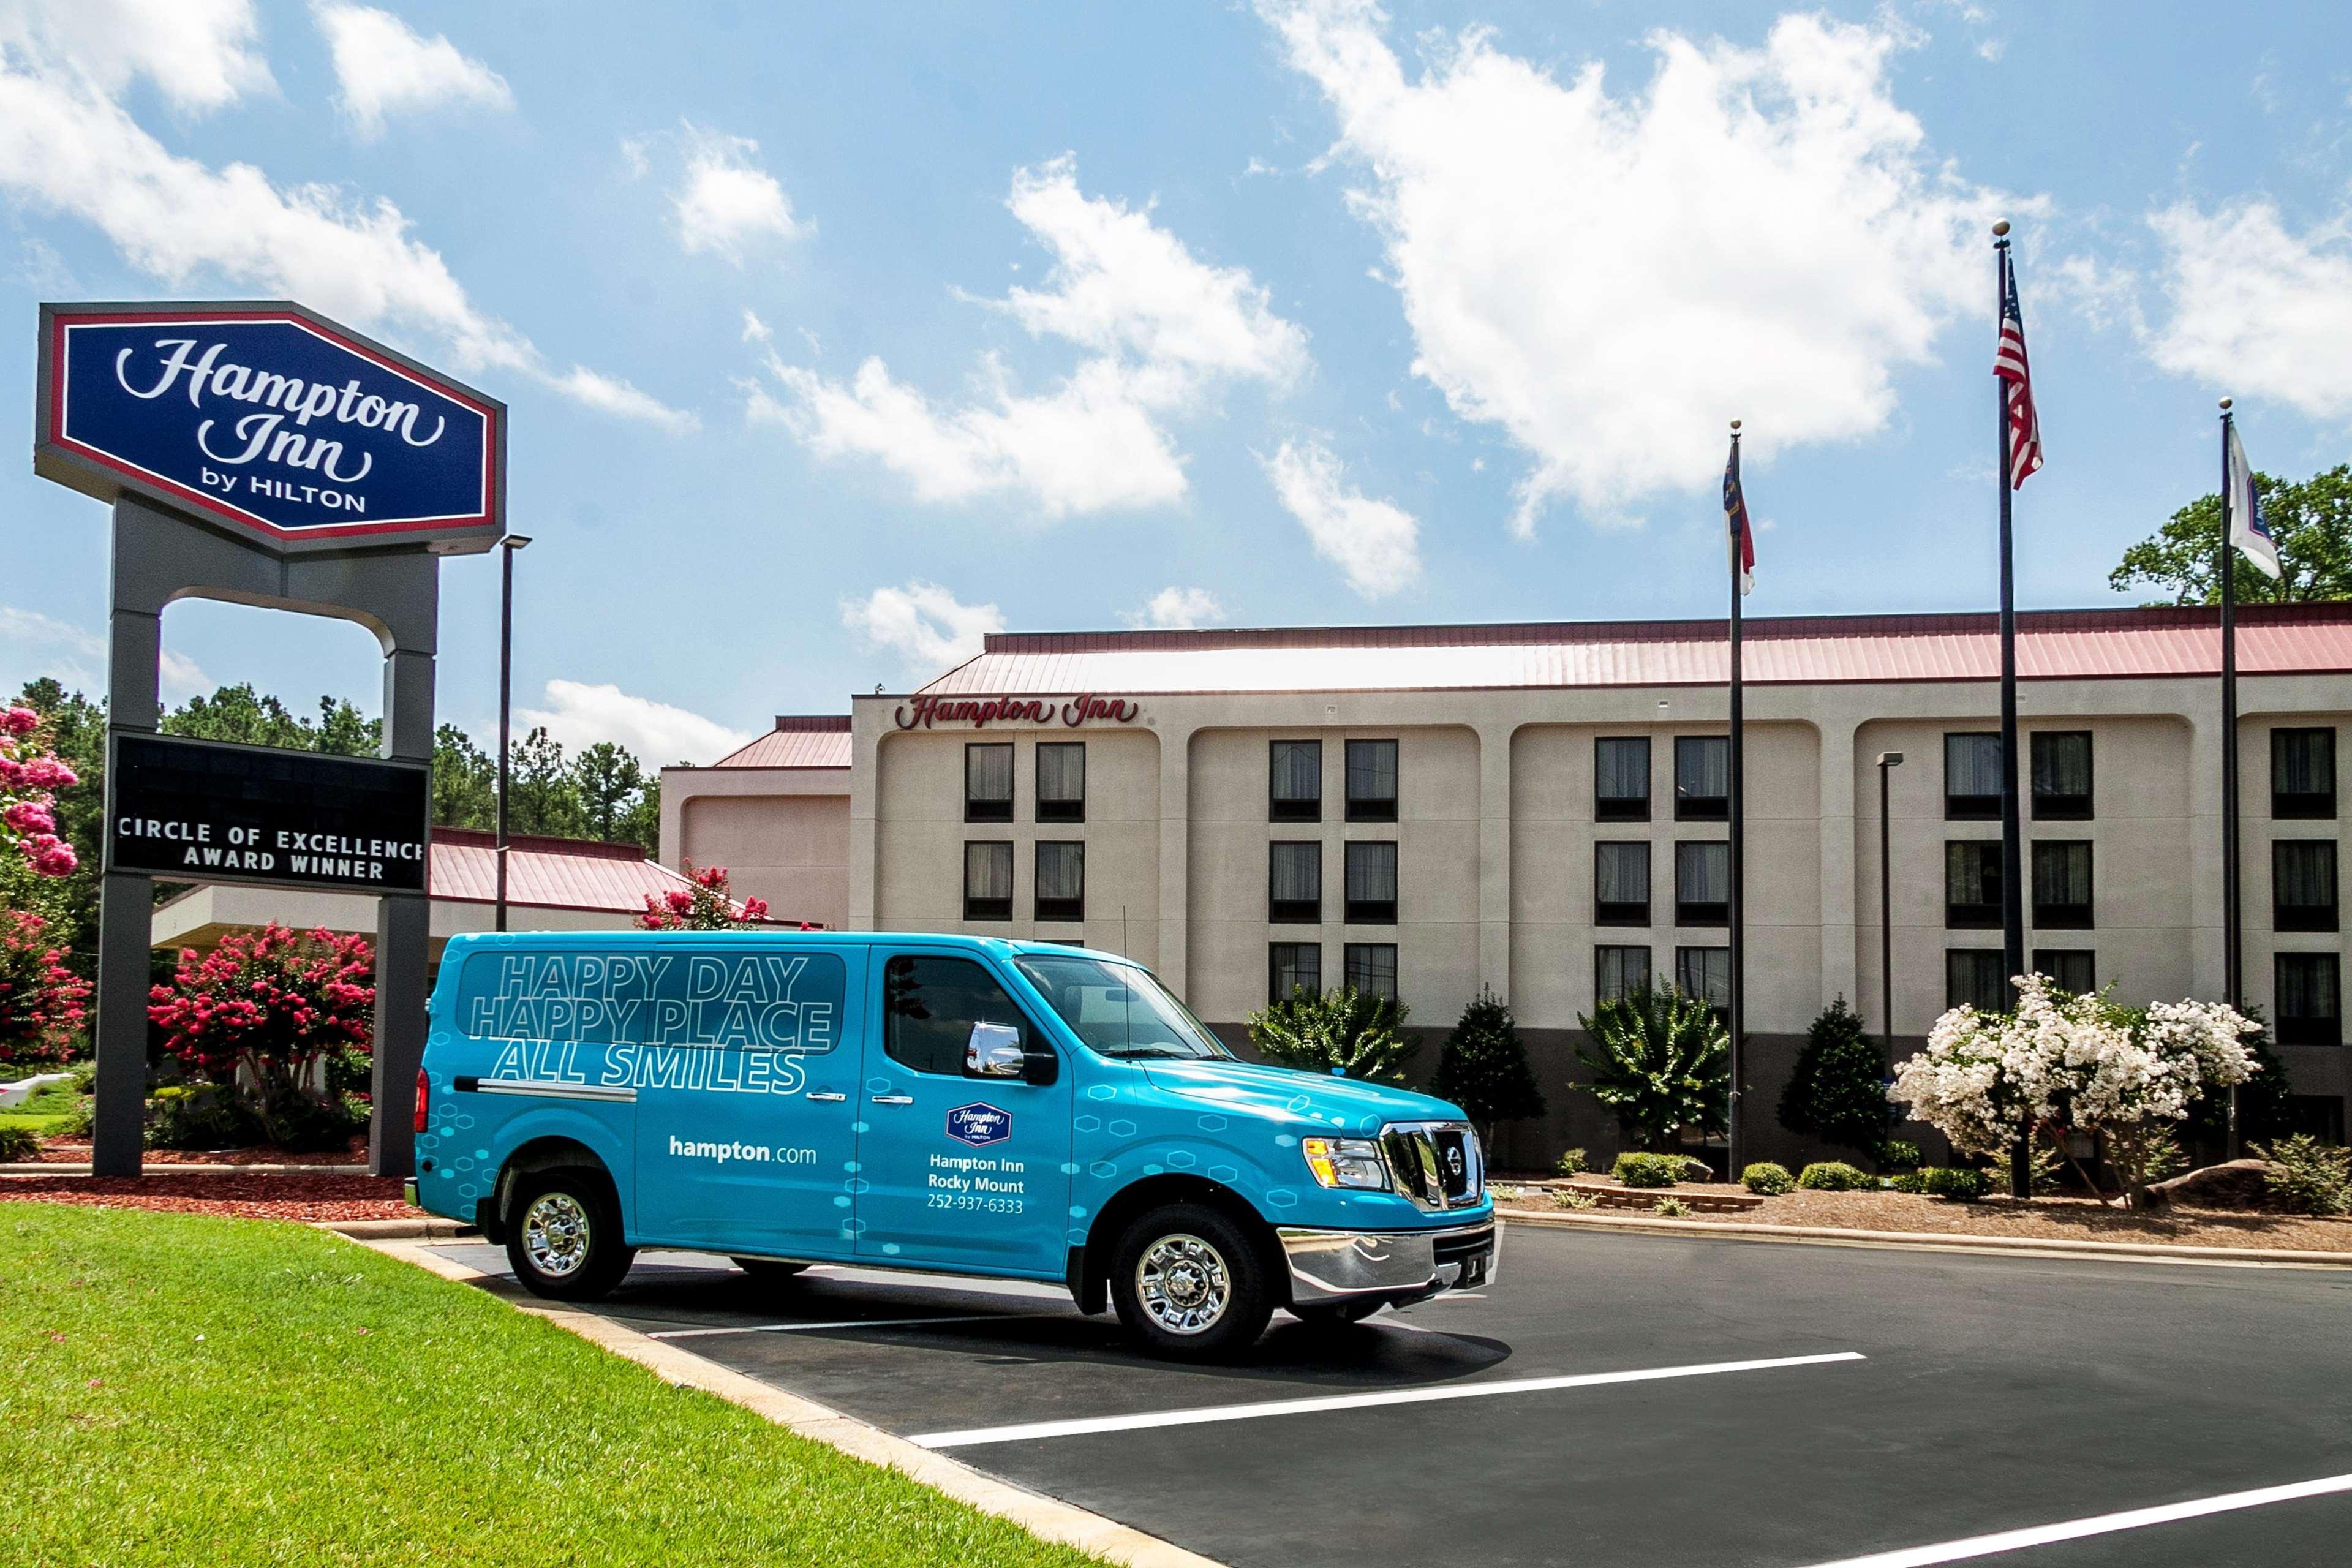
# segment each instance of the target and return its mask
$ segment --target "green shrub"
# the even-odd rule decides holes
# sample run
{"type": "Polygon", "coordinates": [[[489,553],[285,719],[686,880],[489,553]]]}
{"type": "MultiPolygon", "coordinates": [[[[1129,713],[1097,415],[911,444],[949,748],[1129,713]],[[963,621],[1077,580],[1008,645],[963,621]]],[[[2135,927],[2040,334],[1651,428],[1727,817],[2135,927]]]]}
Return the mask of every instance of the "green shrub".
{"type": "Polygon", "coordinates": [[[1488,989],[1467,1005],[1443,1050],[1431,1091],[1462,1109],[1475,1127],[1485,1146],[1492,1149],[1497,1122],[1542,1116],[1546,1106],[1507,1005],[1488,989]]]}
{"type": "Polygon", "coordinates": [[[1591,1169],[1588,1160],[1587,1151],[1581,1148],[1573,1148],[1564,1152],[1556,1163],[1555,1169],[1556,1173],[1562,1176],[1571,1176],[1588,1172],[1591,1169]]]}
{"type": "Polygon", "coordinates": [[[1660,1199],[1654,1206],[1654,1212],[1661,1216],[1680,1218],[1690,1216],[1694,1212],[1688,1205],[1678,1198],[1670,1195],[1660,1199]]]}
{"type": "Polygon", "coordinates": [[[166,1085],[155,1089],[147,1102],[145,1141],[148,1148],[180,1151],[213,1151],[250,1145],[259,1138],[259,1126],[234,1091],[223,1086],[203,1083],[166,1085]]]}
{"type": "Polygon", "coordinates": [[[2252,1150],[2269,1163],[2264,1179],[2273,1200],[2290,1212],[2316,1215],[2341,1215],[2352,1212],[2352,1151],[2325,1142],[2308,1134],[2296,1134],[2252,1150]]]}
{"type": "Polygon", "coordinates": [[[1291,996],[1245,1016],[1244,1022],[1254,1045],[1267,1060],[1281,1066],[1320,1074],[1339,1069],[1353,1079],[1399,1084],[1405,1080],[1405,1066],[1417,1052],[1419,1044],[1399,1033],[1409,1011],[1402,1002],[1343,986],[1320,994],[1300,988],[1291,996]]]}
{"type": "Polygon", "coordinates": [[[76,1099],[75,1104],[53,1125],[54,1135],[73,1139],[89,1138],[94,1131],[94,1100],[87,1094],[76,1099]]]}
{"type": "Polygon", "coordinates": [[[1924,1194],[1926,1188],[1926,1172],[1917,1170],[1895,1173],[1889,1180],[1889,1186],[1895,1192],[1912,1194],[1924,1194]]]}
{"type": "Polygon", "coordinates": [[[1602,1004],[1579,1020],[1590,1041],[1575,1047],[1579,1061],[1591,1076],[1577,1086],[1610,1108],[1633,1143],[1655,1148],[1682,1128],[1717,1133],[1725,1131],[1729,1092],[1729,1037],[1712,1006],[1675,988],[1654,989],[1645,985],[1602,1004]]]}
{"type": "Polygon", "coordinates": [[[94,1093],[97,1070],[95,1061],[91,1060],[74,1064],[70,1068],[72,1075],[72,1088],[75,1093],[86,1096],[94,1093]]]}
{"type": "Polygon", "coordinates": [[[1994,1189],[1996,1173],[1980,1169],[1945,1167],[1927,1167],[1896,1175],[1892,1180],[1895,1191],[1962,1202],[1975,1202],[1994,1189]]]}
{"type": "Polygon", "coordinates": [[[1807,1190],[1846,1191],[1875,1190],[1878,1184],[1876,1179],[1850,1164],[1841,1162],[1818,1162],[1806,1165],[1797,1179],[1797,1186],[1807,1190]]]}
{"type": "Polygon", "coordinates": [[[1775,1163],[1764,1162],[1748,1164],[1742,1173],[1741,1182],[1749,1192],[1764,1195],[1780,1195],[1792,1190],[1796,1184],[1795,1177],[1783,1166],[1775,1163]]]}
{"type": "Polygon", "coordinates": [[[41,1142],[39,1135],[31,1128],[16,1125],[0,1125],[0,1162],[21,1162],[35,1159],[41,1142]]]}
{"type": "Polygon", "coordinates": [[[1561,1208],[1575,1210],[1591,1209],[1597,1205],[1597,1200],[1589,1194],[1572,1190],[1556,1192],[1552,1196],[1556,1205],[1561,1208]]]}
{"type": "Polygon", "coordinates": [[[1623,1186],[1638,1188],[1660,1188],[1671,1186],[1685,1176],[1685,1159],[1679,1155],[1636,1152],[1627,1152],[1618,1155],[1612,1166],[1612,1176],[1623,1186]]]}
{"type": "Polygon", "coordinates": [[[1779,1121],[1793,1132],[1864,1152],[1881,1147],[1889,1130],[1901,1119],[1886,1097],[1887,1063],[1882,1046],[1869,1036],[1860,1017],[1840,994],[1813,1022],[1779,1105],[1779,1121]]]}
{"type": "Polygon", "coordinates": [[[1903,1141],[1890,1140],[1882,1145],[1877,1156],[1878,1163],[1885,1169],[1891,1171],[1909,1171],[1918,1169],[1921,1162],[1921,1152],[1916,1143],[1903,1141]]]}

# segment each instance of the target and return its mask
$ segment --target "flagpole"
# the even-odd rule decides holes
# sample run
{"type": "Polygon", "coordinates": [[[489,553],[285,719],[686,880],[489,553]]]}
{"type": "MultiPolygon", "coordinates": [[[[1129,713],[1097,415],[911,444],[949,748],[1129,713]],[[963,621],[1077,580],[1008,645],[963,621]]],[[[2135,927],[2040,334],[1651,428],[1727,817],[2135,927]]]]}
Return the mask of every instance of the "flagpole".
{"type": "MultiPolygon", "coordinates": [[[[2221,432],[2221,515],[2220,535],[2222,787],[2224,905],[2223,910],[2225,1002],[2233,1009],[2241,1008],[2242,994],[2242,931],[2238,713],[2236,680],[2235,581],[2230,439],[2233,419],[2231,398],[2220,400],[2221,432]]],[[[2239,1089],[2232,1085],[2227,1105],[2227,1142],[2229,1158],[2242,1157],[2239,1089]]]]}
{"type": "MultiPolygon", "coordinates": [[[[1728,1009],[1730,1082],[1727,1126],[1727,1152],[1729,1179],[1738,1181],[1745,1137],[1741,1113],[1744,1024],[1744,714],[1742,634],[1743,563],[1742,540],[1733,539],[1729,553],[1729,984],[1728,1009]]],[[[1740,440],[1740,420],[1730,421],[1735,467],[1740,440]]]]}
{"type": "MultiPolygon", "coordinates": [[[[2021,830],[2018,780],[2019,773],[2011,465],[2012,452],[2008,386],[1996,375],[2000,569],[2000,752],[2002,769],[2000,799],[2003,959],[2005,982],[2025,973],[2021,830]]],[[[2012,1199],[2031,1198],[2031,1114],[2021,1113],[2019,1133],[2011,1150],[2011,1189],[2012,1199]]],[[[1993,224],[1997,268],[1997,321],[2005,316],[2009,286],[2009,223],[2005,219],[1993,224]]]]}

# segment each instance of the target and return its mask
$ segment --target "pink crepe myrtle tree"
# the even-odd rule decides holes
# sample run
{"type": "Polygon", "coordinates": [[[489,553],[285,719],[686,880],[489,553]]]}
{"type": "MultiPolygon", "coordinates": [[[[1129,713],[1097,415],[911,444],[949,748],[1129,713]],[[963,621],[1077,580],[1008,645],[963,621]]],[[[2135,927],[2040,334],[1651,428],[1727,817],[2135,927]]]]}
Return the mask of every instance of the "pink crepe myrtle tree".
{"type": "Polygon", "coordinates": [[[683,867],[689,887],[645,897],[645,909],[635,921],[640,929],[651,931],[729,931],[748,930],[768,923],[769,907],[763,899],[747,898],[739,902],[730,896],[728,868],[715,866],[698,868],[688,860],[683,867]]]}
{"type": "Polygon", "coordinates": [[[48,923],[39,916],[22,910],[0,910],[0,1064],[58,1065],[81,1056],[89,1016],[90,984],[67,968],[65,950],[47,940],[48,923]]]}
{"type": "Polygon", "coordinates": [[[40,716],[31,709],[14,706],[0,710],[0,853],[20,857],[35,876],[60,879],[71,875],[79,865],[75,850],[58,834],[54,792],[79,782],[73,771],[48,751],[40,734],[40,716]]]}

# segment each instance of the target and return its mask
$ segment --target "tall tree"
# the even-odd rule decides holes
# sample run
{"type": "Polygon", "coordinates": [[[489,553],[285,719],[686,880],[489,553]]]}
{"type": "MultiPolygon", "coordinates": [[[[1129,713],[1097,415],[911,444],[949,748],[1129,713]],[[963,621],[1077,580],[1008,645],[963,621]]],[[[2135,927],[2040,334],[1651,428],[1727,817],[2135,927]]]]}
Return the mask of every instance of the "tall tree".
{"type": "Polygon", "coordinates": [[[495,826],[496,777],[494,762],[462,730],[445,721],[436,731],[433,768],[433,819],[435,824],[487,830],[495,826]]]}
{"type": "MultiPolygon", "coordinates": [[[[2261,572],[2237,572],[2236,595],[2240,603],[2336,601],[2352,598],[2352,465],[2340,465],[2296,483],[2257,473],[2253,479],[2280,556],[2283,576],[2274,582],[2261,572]]],[[[2174,605],[2216,605],[2221,597],[2216,558],[2221,528],[2221,499],[2216,491],[2181,508],[2158,533],[2128,548],[2108,580],[2118,592],[2145,583],[2161,590],[2174,605]]]]}
{"type": "Polygon", "coordinates": [[[509,812],[511,832],[573,837],[583,836],[586,816],[562,745],[554,741],[543,727],[535,727],[513,747],[510,773],[509,812]]]}
{"type": "Polygon", "coordinates": [[[611,841],[624,837],[624,825],[645,785],[645,773],[635,756],[612,742],[598,742],[583,750],[572,763],[571,777],[580,799],[580,815],[588,837],[611,841]]]}
{"type": "Polygon", "coordinates": [[[164,714],[160,726],[165,734],[296,750],[316,750],[317,726],[289,710],[276,695],[260,693],[250,682],[218,688],[210,697],[197,696],[164,714]]]}
{"type": "Polygon", "coordinates": [[[316,726],[314,746],[319,752],[352,756],[374,756],[381,752],[383,738],[382,720],[364,719],[348,699],[321,696],[320,700],[320,717],[316,726]]]}

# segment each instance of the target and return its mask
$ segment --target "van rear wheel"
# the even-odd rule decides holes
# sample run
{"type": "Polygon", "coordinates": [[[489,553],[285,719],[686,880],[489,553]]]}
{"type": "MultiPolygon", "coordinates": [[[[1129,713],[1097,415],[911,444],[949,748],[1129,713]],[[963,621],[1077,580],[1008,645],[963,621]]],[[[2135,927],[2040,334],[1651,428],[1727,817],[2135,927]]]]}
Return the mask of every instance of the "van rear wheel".
{"type": "Polygon", "coordinates": [[[1239,1352],[1255,1342],[1272,1315],[1272,1291],[1259,1248],[1237,1225],[1213,1208],[1180,1203],[1150,1212],[1127,1229],[1115,1252],[1110,1284],[1114,1305],[1125,1327],[1154,1355],[1175,1360],[1209,1360],[1239,1352]]]}
{"type": "Polygon", "coordinates": [[[517,1279],[535,1296],[571,1301],[600,1300],[618,1284],[634,1262],[634,1249],[625,1244],[619,1216],[602,1171],[572,1167],[526,1173],[516,1182],[507,1247],[517,1279]]]}

